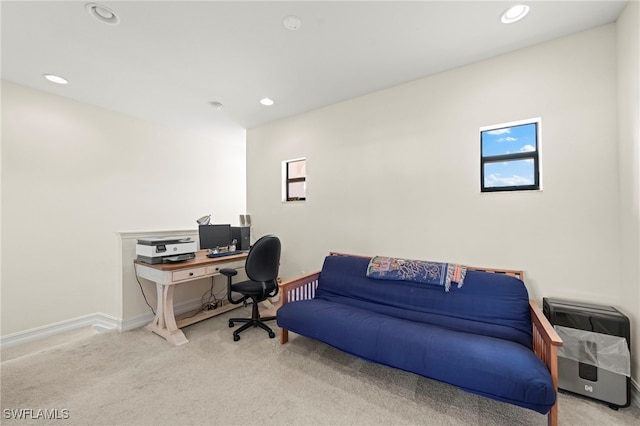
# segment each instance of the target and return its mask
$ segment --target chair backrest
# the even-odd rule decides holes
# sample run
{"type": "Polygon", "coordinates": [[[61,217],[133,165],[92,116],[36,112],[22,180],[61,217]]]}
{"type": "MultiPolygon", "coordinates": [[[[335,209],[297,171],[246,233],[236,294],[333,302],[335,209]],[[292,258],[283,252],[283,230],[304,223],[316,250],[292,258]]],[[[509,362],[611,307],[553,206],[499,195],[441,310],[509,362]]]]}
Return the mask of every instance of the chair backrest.
{"type": "Polygon", "coordinates": [[[278,237],[274,235],[265,235],[258,240],[251,248],[248,254],[245,265],[245,271],[249,279],[259,282],[266,282],[275,281],[278,277],[281,249],[281,243],[278,237]]]}

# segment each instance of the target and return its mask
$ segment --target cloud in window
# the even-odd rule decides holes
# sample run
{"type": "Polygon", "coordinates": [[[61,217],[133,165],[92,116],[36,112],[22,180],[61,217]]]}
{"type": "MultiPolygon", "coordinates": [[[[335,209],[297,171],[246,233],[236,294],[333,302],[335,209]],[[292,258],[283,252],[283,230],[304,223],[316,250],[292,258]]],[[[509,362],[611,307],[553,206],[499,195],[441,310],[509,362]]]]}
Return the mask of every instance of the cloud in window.
{"type": "Polygon", "coordinates": [[[485,176],[485,187],[493,187],[516,186],[530,185],[534,184],[533,179],[517,175],[503,176],[499,173],[496,173],[485,176]]]}
{"type": "Polygon", "coordinates": [[[520,152],[532,152],[536,150],[536,149],[533,145],[527,144],[528,145],[524,145],[520,150],[520,152]]]}
{"type": "Polygon", "coordinates": [[[510,132],[510,128],[500,128],[502,129],[497,129],[485,132],[487,133],[491,135],[492,135],[509,134],[510,132]]]}

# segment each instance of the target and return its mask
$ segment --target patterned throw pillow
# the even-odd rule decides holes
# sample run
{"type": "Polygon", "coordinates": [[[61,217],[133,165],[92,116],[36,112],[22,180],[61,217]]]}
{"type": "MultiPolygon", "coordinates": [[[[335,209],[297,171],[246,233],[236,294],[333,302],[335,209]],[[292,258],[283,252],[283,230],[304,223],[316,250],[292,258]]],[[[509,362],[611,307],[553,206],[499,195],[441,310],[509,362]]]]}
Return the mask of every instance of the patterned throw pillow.
{"type": "Polygon", "coordinates": [[[467,270],[466,266],[455,264],[417,260],[379,256],[375,256],[370,261],[367,270],[367,276],[374,279],[391,280],[399,280],[416,282],[444,286],[447,293],[450,289],[452,281],[458,284],[458,288],[462,287],[467,270]]]}

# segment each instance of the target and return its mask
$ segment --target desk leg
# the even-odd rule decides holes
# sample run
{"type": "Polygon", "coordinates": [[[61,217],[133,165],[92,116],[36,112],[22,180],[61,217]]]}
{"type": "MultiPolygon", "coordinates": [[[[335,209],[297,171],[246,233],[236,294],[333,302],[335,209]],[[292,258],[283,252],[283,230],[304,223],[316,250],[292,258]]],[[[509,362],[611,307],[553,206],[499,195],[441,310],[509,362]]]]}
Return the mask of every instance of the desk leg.
{"type": "Polygon", "coordinates": [[[145,328],[163,337],[173,346],[180,346],[189,342],[183,332],[178,328],[176,323],[173,304],[174,285],[163,285],[156,283],[157,295],[157,308],[154,320],[145,328]]]}

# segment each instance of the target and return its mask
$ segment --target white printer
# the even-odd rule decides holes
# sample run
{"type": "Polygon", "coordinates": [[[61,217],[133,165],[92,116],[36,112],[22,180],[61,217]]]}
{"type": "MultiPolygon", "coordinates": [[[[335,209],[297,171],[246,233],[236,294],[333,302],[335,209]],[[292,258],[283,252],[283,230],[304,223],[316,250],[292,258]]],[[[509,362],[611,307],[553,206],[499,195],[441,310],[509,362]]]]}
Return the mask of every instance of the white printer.
{"type": "Polygon", "coordinates": [[[139,239],[136,245],[136,250],[137,260],[145,263],[152,264],[179,262],[195,258],[195,253],[198,244],[189,237],[151,237],[147,239],[139,239]]]}

